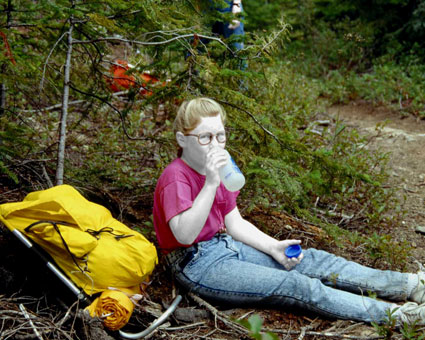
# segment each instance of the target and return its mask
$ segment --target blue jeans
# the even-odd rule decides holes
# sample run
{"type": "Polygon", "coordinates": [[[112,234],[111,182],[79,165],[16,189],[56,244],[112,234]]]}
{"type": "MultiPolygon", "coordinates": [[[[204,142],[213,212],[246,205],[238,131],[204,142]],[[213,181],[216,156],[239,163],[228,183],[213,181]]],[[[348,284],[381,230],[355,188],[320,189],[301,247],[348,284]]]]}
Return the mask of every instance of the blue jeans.
{"type": "MultiPolygon", "coordinates": [[[[241,21],[239,26],[234,29],[229,28],[229,22],[224,22],[218,21],[213,24],[212,31],[215,34],[221,35],[225,38],[228,38],[232,36],[239,38],[232,42],[233,50],[237,52],[243,49],[244,45],[243,38],[245,34],[244,27],[243,17],[241,17],[241,21]]],[[[226,4],[225,8],[216,8],[214,9],[222,13],[228,13],[232,11],[233,0],[225,0],[226,4]]],[[[239,69],[243,71],[247,69],[248,64],[246,59],[240,59],[239,64],[239,69]]],[[[243,7],[241,2],[240,4],[241,14],[243,11],[243,7]]],[[[213,2],[210,0],[211,4],[213,2]]]]}
{"type": "Polygon", "coordinates": [[[304,250],[304,259],[293,269],[288,271],[271,257],[224,234],[218,234],[208,241],[201,242],[189,248],[171,266],[172,271],[179,283],[186,289],[212,302],[241,307],[257,307],[274,308],[290,311],[302,308],[327,317],[368,322],[383,322],[386,318],[386,311],[395,307],[392,303],[376,300],[367,296],[369,292],[374,292],[379,297],[396,301],[407,299],[408,274],[372,269],[320,250],[312,249],[304,250]]]}

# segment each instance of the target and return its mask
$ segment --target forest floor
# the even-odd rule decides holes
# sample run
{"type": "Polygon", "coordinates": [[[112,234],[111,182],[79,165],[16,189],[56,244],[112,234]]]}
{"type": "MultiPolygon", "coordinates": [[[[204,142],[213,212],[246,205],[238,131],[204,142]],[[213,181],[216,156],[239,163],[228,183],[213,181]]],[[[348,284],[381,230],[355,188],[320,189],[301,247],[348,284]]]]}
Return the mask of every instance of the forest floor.
{"type": "MultiPolygon", "coordinates": [[[[402,117],[398,114],[382,107],[373,107],[366,103],[358,102],[350,105],[336,106],[330,108],[329,113],[335,118],[339,117],[348,127],[355,128],[362,134],[368,137],[369,142],[368,147],[389,154],[389,179],[386,187],[394,189],[405,213],[401,227],[394,230],[389,231],[394,239],[398,241],[408,241],[412,249],[411,257],[425,264],[425,237],[420,231],[422,226],[425,234],[425,121],[412,116],[402,117]]],[[[411,270],[416,269],[412,266],[411,270]]]]}
{"type": "MultiPolygon", "coordinates": [[[[418,230],[425,225],[425,122],[410,116],[403,118],[388,109],[360,102],[331,107],[327,113],[334,123],[337,118],[346,125],[356,129],[368,138],[367,147],[391,153],[389,157],[390,177],[386,186],[395,189],[405,211],[402,223],[397,227],[388,231],[394,240],[407,243],[412,247],[406,270],[418,271],[415,260],[425,264],[425,236],[418,230]],[[384,123],[383,127],[375,129],[384,123]]],[[[16,258],[16,252],[22,253],[21,246],[4,228],[0,228],[0,339],[54,338],[59,339],[119,339],[117,332],[106,332],[89,326],[90,322],[78,315],[59,283],[53,279],[46,269],[28,257],[16,258]],[[20,303],[36,318],[33,322],[42,334],[38,338],[34,330],[21,313],[20,303]],[[62,320],[76,314],[71,326],[62,320]],[[68,327],[60,331],[58,326],[60,322],[68,327]]],[[[328,320],[300,312],[281,310],[232,309],[210,305],[183,292],[183,300],[173,317],[151,335],[150,339],[248,339],[246,332],[233,320],[259,314],[264,321],[263,327],[286,339],[372,339],[380,337],[372,326],[349,321],[328,320]]],[[[303,240],[303,247],[315,247],[327,250],[364,264],[384,268],[386,263],[376,263],[367,256],[362,248],[334,247],[321,229],[304,221],[297,220],[283,213],[254,211],[246,217],[258,225],[267,227],[268,232],[279,238],[299,238],[303,240]]],[[[136,332],[144,329],[155,319],[154,315],[160,313],[178,291],[163,263],[161,258],[148,289],[149,298],[140,309],[136,309],[129,323],[124,329],[128,332],[136,332]]],[[[16,192],[0,184],[0,203],[10,201],[19,196],[16,192]]],[[[138,217],[149,216],[151,211],[142,212],[138,217]]],[[[400,334],[396,332],[393,338],[399,338],[400,334]]]]}

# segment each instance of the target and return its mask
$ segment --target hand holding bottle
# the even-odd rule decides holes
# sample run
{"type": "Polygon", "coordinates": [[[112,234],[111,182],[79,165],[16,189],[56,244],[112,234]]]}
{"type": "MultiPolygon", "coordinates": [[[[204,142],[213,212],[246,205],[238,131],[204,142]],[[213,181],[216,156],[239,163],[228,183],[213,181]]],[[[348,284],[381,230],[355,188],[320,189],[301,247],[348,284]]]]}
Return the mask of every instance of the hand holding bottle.
{"type": "Polygon", "coordinates": [[[227,156],[223,148],[210,146],[210,147],[206,155],[205,171],[206,179],[206,183],[213,186],[218,187],[221,181],[219,174],[219,169],[225,165],[227,161],[227,156]]]}

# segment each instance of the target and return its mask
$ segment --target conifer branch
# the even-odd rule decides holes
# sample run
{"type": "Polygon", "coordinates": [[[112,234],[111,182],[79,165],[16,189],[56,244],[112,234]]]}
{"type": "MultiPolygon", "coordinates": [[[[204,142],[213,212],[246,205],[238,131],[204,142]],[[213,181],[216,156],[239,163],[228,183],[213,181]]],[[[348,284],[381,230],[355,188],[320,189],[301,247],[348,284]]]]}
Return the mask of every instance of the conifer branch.
{"type": "MultiPolygon", "coordinates": [[[[194,33],[186,34],[176,36],[172,38],[167,39],[160,41],[143,41],[127,39],[119,37],[105,37],[95,38],[88,40],[74,40],[73,44],[91,44],[97,42],[103,42],[112,41],[132,44],[146,46],[151,46],[168,44],[174,41],[182,39],[191,38],[196,38],[194,37],[205,39],[212,40],[216,41],[222,45],[230,52],[231,52],[234,57],[236,54],[221,38],[194,33]]],[[[162,30],[157,32],[159,33],[166,34],[162,30]]]]}
{"type": "MultiPolygon", "coordinates": [[[[40,112],[51,111],[56,110],[62,108],[62,102],[58,104],[53,105],[46,107],[41,107],[37,109],[21,110],[21,112],[30,113],[40,112]]],[[[76,100],[68,102],[68,106],[80,104],[86,102],[86,100],[76,100]]],[[[116,92],[112,94],[113,97],[117,97],[126,94],[128,94],[129,90],[123,90],[125,91],[116,92]]]]}
{"type": "Polygon", "coordinates": [[[273,33],[272,37],[268,38],[265,44],[260,50],[252,59],[257,58],[264,52],[265,52],[268,47],[272,45],[281,34],[288,31],[289,24],[284,23],[280,24],[282,25],[281,29],[278,31],[273,33]]]}
{"type": "Polygon", "coordinates": [[[123,114],[117,107],[112,104],[107,100],[93,93],[88,93],[84,91],[77,88],[71,84],[70,83],[70,88],[71,88],[77,92],[96,99],[100,101],[108,106],[119,115],[120,118],[123,131],[126,137],[131,140],[151,140],[162,141],[166,141],[166,139],[162,139],[154,138],[149,136],[145,137],[135,137],[130,135],[127,129],[125,122],[125,118],[123,114]]]}
{"type": "Polygon", "coordinates": [[[254,115],[254,114],[249,111],[234,104],[226,101],[221,100],[217,98],[212,98],[216,101],[222,104],[227,105],[231,107],[241,111],[245,113],[252,118],[255,123],[268,135],[272,137],[280,146],[288,150],[295,152],[297,152],[298,151],[294,149],[289,147],[282,142],[279,138],[264,126],[262,125],[254,115]]]}

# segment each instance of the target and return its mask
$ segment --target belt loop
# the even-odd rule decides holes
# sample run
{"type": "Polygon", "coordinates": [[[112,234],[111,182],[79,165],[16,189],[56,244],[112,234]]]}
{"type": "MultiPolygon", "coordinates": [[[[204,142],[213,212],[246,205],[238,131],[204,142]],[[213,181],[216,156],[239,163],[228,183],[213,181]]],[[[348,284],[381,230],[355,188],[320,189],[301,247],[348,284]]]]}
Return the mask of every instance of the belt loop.
{"type": "Polygon", "coordinates": [[[165,261],[168,266],[172,269],[172,268],[177,262],[180,263],[189,253],[193,256],[198,250],[199,248],[198,243],[186,248],[179,248],[165,255],[165,261]]]}
{"type": "Polygon", "coordinates": [[[186,254],[188,250],[192,248],[193,247],[188,247],[190,248],[179,248],[169,253],[165,256],[165,260],[168,266],[172,268],[173,264],[182,259],[186,254]]]}

